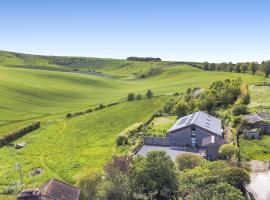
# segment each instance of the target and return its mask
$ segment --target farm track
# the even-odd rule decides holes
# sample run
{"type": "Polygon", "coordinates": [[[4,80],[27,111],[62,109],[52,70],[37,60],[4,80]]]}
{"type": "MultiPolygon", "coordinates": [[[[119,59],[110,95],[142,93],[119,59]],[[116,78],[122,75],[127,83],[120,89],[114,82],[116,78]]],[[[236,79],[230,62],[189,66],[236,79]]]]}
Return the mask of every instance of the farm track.
{"type": "MultiPolygon", "coordinates": [[[[49,171],[52,175],[53,173],[54,178],[57,178],[62,179],[62,177],[49,167],[46,163],[46,151],[43,151],[43,152],[40,156],[39,158],[41,162],[42,167],[44,167],[44,169],[49,171]]],[[[64,130],[66,129],[67,125],[67,120],[64,120],[64,124],[61,130],[57,133],[55,137],[55,141],[57,141],[58,136],[61,136],[62,140],[63,138],[64,130]]],[[[46,150],[51,148],[52,147],[57,143],[55,142],[50,144],[43,148],[45,149],[46,149],[46,150]]]]}

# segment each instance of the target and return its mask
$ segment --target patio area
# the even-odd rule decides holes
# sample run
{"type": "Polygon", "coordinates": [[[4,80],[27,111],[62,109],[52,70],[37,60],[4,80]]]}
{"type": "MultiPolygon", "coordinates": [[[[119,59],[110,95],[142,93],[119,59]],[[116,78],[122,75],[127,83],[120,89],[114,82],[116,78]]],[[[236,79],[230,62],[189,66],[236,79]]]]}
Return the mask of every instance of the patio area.
{"type": "Polygon", "coordinates": [[[200,155],[199,150],[200,149],[195,149],[184,147],[165,147],[157,146],[143,145],[140,150],[136,153],[136,155],[146,157],[146,156],[148,152],[156,150],[161,151],[165,151],[167,155],[168,155],[174,160],[176,159],[177,155],[184,153],[191,153],[195,154],[200,155]]]}

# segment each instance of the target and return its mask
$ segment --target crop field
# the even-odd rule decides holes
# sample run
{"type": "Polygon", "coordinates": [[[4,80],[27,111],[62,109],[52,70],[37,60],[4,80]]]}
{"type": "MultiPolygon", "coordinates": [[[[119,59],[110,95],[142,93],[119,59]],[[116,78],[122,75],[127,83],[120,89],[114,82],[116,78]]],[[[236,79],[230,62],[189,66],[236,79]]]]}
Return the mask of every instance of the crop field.
{"type": "MultiPolygon", "coordinates": [[[[115,135],[132,124],[146,120],[156,110],[175,92],[183,92],[192,87],[206,87],[214,81],[241,77],[244,82],[251,84],[265,81],[265,77],[225,72],[206,72],[183,63],[130,61],[111,59],[83,58],[79,59],[46,57],[4,52],[0,52],[0,137],[13,130],[36,120],[41,120],[41,128],[26,135],[13,143],[25,141],[29,144],[21,150],[15,150],[13,146],[9,145],[0,148],[0,192],[4,190],[6,186],[18,181],[19,174],[14,167],[16,162],[21,163],[22,167],[24,184],[31,187],[40,185],[50,178],[55,177],[74,184],[79,176],[89,170],[102,170],[103,165],[113,154],[122,151],[115,147],[115,135]],[[148,89],[152,90],[155,96],[162,95],[149,100],[145,99],[131,102],[123,102],[118,105],[77,117],[69,120],[65,120],[65,115],[70,112],[82,111],[89,108],[93,108],[100,104],[107,104],[125,99],[130,92],[144,95],[148,89]],[[30,172],[39,167],[43,168],[45,172],[33,177],[30,172]],[[146,75],[154,68],[160,68],[157,73],[146,75]],[[142,73],[146,74],[145,78],[139,77],[142,73]],[[79,71],[74,71],[75,67],[79,71]]],[[[175,119],[171,116],[170,122],[162,120],[155,124],[157,129],[166,130],[175,119]]]]}

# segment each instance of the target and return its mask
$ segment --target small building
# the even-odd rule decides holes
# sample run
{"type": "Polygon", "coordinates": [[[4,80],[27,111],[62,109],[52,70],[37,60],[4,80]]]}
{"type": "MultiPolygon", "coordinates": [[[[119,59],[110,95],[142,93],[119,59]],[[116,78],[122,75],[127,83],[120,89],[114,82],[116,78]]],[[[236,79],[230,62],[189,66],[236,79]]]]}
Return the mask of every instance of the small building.
{"type": "Polygon", "coordinates": [[[204,152],[205,155],[208,160],[216,160],[221,157],[218,151],[220,146],[224,144],[225,144],[225,140],[219,137],[211,136],[210,137],[204,138],[202,144],[202,145],[204,152]]]}
{"type": "Polygon", "coordinates": [[[222,123],[220,119],[201,111],[199,111],[183,117],[179,118],[176,122],[168,131],[165,137],[151,137],[149,136],[144,138],[144,145],[153,146],[159,146],[171,148],[171,147],[184,148],[188,149],[188,148],[192,149],[196,149],[200,152],[204,154],[208,159],[214,160],[219,157],[218,150],[221,145],[225,143],[225,141],[223,138],[223,134],[222,123]]]}
{"type": "Polygon", "coordinates": [[[24,190],[19,194],[17,199],[20,200],[78,200],[80,195],[80,188],[78,188],[68,184],[55,179],[51,179],[39,189],[30,189],[24,190]]]}
{"type": "Polygon", "coordinates": [[[255,129],[246,130],[245,133],[245,137],[249,139],[260,139],[260,131],[257,130],[259,129],[253,128],[255,129]]]}
{"type": "Polygon", "coordinates": [[[261,112],[262,113],[257,113],[246,115],[245,118],[247,125],[246,125],[248,129],[258,128],[262,134],[270,134],[270,120],[268,114],[261,112]]]}

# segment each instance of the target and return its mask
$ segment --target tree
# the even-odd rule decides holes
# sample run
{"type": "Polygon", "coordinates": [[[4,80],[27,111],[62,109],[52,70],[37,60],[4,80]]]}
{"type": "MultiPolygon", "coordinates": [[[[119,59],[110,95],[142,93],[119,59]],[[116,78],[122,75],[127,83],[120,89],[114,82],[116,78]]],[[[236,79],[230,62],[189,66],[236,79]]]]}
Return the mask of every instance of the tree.
{"type": "Polygon", "coordinates": [[[148,98],[152,98],[153,97],[153,93],[149,88],[146,94],[147,99],[148,98]]]}
{"type": "Polygon", "coordinates": [[[175,103],[173,99],[169,99],[164,105],[162,109],[164,113],[171,113],[171,112],[173,108],[175,103]]]}
{"type": "Polygon", "coordinates": [[[240,67],[241,67],[241,71],[245,73],[248,69],[248,65],[246,63],[242,63],[240,67]]]}
{"type": "Polygon", "coordinates": [[[229,144],[226,144],[222,145],[219,149],[219,153],[223,156],[228,159],[231,159],[233,155],[236,155],[238,151],[237,147],[235,145],[229,144]]]}
{"type": "Polygon", "coordinates": [[[178,185],[177,177],[174,164],[170,157],[166,155],[165,151],[152,151],[148,153],[146,158],[139,157],[134,160],[133,166],[131,170],[131,176],[130,178],[132,187],[134,192],[138,194],[146,194],[147,196],[152,195],[154,196],[154,199],[171,199],[171,197],[175,195],[176,191],[177,191],[178,185]]]}
{"type": "Polygon", "coordinates": [[[184,154],[179,154],[176,159],[176,164],[179,170],[182,171],[186,169],[191,169],[195,167],[200,166],[204,161],[204,160],[201,156],[190,153],[182,153],[184,154]]]}
{"type": "Polygon", "coordinates": [[[142,95],[141,94],[137,94],[136,98],[137,100],[141,100],[142,99],[142,95]]]}
{"type": "Polygon", "coordinates": [[[104,170],[106,174],[106,179],[104,185],[104,189],[103,187],[104,192],[103,196],[105,196],[105,199],[111,200],[112,199],[123,200],[127,200],[131,199],[132,195],[131,189],[130,186],[129,176],[128,176],[130,168],[130,160],[132,160],[128,157],[119,157],[115,156],[111,161],[107,162],[104,168],[104,170]]]}
{"type": "Polygon", "coordinates": [[[245,185],[248,185],[250,182],[250,177],[248,173],[243,169],[238,167],[235,167],[231,168],[227,168],[229,169],[225,170],[224,175],[223,177],[225,181],[243,192],[245,191],[245,185]]]}
{"type": "Polygon", "coordinates": [[[234,116],[236,116],[243,115],[248,113],[248,110],[246,105],[235,105],[233,108],[232,112],[234,116]]]}
{"type": "Polygon", "coordinates": [[[266,61],[262,63],[265,75],[266,78],[268,78],[270,73],[270,61],[266,61]]]}
{"type": "Polygon", "coordinates": [[[91,200],[95,200],[97,196],[98,188],[100,184],[101,178],[101,174],[97,172],[90,172],[86,174],[79,178],[78,184],[81,190],[81,198],[84,199],[91,200]]]}
{"type": "Polygon", "coordinates": [[[254,62],[250,62],[252,63],[249,63],[249,71],[251,71],[253,75],[255,75],[257,70],[258,70],[258,63],[254,62]]]}
{"type": "Polygon", "coordinates": [[[204,62],[203,64],[203,68],[205,71],[209,71],[209,63],[208,62],[204,62]]]}
{"type": "Polygon", "coordinates": [[[135,100],[135,94],[133,93],[129,93],[127,99],[128,101],[132,101],[135,100]]]}
{"type": "Polygon", "coordinates": [[[179,100],[176,104],[174,109],[177,116],[180,117],[187,115],[190,111],[190,108],[188,104],[182,100],[179,100]]]}

